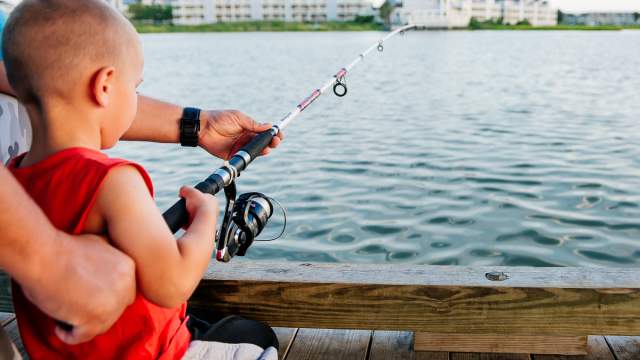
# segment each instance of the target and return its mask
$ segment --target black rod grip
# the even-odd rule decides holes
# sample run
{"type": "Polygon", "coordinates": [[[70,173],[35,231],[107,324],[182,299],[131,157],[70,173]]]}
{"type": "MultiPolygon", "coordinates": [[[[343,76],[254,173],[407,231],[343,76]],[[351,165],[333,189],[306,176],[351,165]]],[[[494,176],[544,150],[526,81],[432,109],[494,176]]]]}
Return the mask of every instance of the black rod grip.
{"type": "Polygon", "coordinates": [[[171,231],[175,233],[188,223],[189,218],[189,214],[186,208],[186,202],[184,197],[177,202],[163,214],[163,216],[171,231]]]}
{"type": "MultiPolygon", "coordinates": [[[[188,224],[189,218],[189,214],[186,207],[186,200],[183,198],[176,202],[173,206],[163,213],[163,217],[170,229],[174,234],[184,226],[188,224]]],[[[214,174],[194,187],[204,193],[214,195],[224,187],[222,179],[214,174]]]]}
{"type": "Polygon", "coordinates": [[[255,160],[262,152],[266,148],[269,146],[274,137],[273,130],[269,130],[259,134],[252,139],[248,144],[243,147],[240,151],[244,151],[248,153],[251,157],[251,161],[255,160]]]}

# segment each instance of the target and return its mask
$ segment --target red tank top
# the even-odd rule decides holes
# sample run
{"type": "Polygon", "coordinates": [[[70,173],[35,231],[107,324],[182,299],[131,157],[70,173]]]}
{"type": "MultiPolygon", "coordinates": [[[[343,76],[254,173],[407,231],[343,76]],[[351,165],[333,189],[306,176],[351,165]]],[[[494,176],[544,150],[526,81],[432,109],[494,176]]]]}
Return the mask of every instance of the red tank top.
{"type": "MultiPolygon", "coordinates": [[[[174,309],[167,309],[154,305],[138,293],[133,304],[128,307],[116,323],[105,333],[88,342],[77,345],[65,345],[54,333],[55,321],[43,313],[25,297],[18,284],[13,284],[13,299],[21,336],[27,352],[34,359],[180,359],[186,352],[191,336],[186,326],[186,304],[174,309]]],[[[58,229],[73,234],[82,234],[87,217],[96,200],[98,192],[108,172],[118,166],[133,166],[139,171],[153,196],[152,183],[146,171],[139,165],[120,159],[112,159],[100,152],[83,148],[71,148],[59,152],[32,166],[17,168],[24,155],[15,159],[9,165],[10,170],[58,229]]]]}

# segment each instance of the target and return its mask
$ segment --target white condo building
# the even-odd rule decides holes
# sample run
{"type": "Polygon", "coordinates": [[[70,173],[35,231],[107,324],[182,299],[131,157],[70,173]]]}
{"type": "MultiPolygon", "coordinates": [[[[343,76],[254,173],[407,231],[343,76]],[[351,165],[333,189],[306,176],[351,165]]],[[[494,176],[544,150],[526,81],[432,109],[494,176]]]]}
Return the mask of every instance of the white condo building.
{"type": "Polygon", "coordinates": [[[193,25],[220,22],[247,21],[277,20],[295,22],[320,22],[330,20],[345,21],[352,20],[358,15],[373,15],[371,0],[173,0],[171,3],[173,7],[173,23],[181,25],[193,25]]]}
{"type": "Polygon", "coordinates": [[[171,2],[173,18],[173,23],[179,25],[196,25],[216,22],[214,20],[214,4],[215,0],[175,0],[171,2]]]}
{"type": "Polygon", "coordinates": [[[126,11],[126,7],[124,3],[124,0],[107,0],[108,3],[113,6],[118,10],[122,12],[126,11]]]}
{"type": "Polygon", "coordinates": [[[402,7],[395,10],[392,16],[392,21],[397,24],[404,24],[413,23],[432,28],[460,28],[469,26],[471,18],[481,21],[503,19],[504,24],[515,24],[526,21],[535,26],[548,26],[557,25],[557,14],[556,9],[552,8],[546,0],[403,0],[402,7]]]}

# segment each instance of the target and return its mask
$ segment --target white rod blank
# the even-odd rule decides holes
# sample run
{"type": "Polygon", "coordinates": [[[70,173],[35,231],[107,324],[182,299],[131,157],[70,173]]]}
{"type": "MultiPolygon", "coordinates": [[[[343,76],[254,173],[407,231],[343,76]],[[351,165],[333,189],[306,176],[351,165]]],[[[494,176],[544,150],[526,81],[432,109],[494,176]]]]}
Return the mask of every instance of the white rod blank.
{"type": "Polygon", "coordinates": [[[296,106],[296,108],[284,117],[279,124],[274,127],[277,132],[285,128],[296,118],[312,103],[329,89],[337,83],[343,80],[345,75],[356,65],[360,62],[373,51],[377,49],[382,51],[384,42],[385,42],[398,34],[406,31],[415,29],[418,25],[407,25],[389,33],[380,40],[369,47],[363,52],[352,62],[327,81],[322,87],[314,91],[304,100],[296,106]]]}

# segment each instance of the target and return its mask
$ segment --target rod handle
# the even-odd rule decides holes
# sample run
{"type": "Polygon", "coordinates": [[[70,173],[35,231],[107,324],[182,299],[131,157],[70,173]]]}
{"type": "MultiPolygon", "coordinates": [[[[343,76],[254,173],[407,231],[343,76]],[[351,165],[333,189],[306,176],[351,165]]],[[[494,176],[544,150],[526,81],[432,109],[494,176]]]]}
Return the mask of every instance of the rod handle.
{"type": "Polygon", "coordinates": [[[180,229],[188,222],[189,218],[189,214],[186,208],[186,202],[184,198],[182,198],[177,202],[163,214],[163,218],[164,218],[172,233],[176,233],[180,229]]]}
{"type": "Polygon", "coordinates": [[[275,136],[275,129],[270,129],[270,130],[260,133],[253,138],[248,144],[243,147],[240,151],[244,151],[250,155],[252,161],[260,155],[264,149],[268,147],[275,136]]]}
{"type": "MultiPolygon", "coordinates": [[[[186,207],[186,200],[183,198],[176,202],[173,206],[163,213],[163,217],[170,229],[174,234],[187,224],[189,220],[189,214],[186,207]]],[[[213,175],[195,186],[196,189],[204,193],[215,195],[224,187],[220,180],[216,175],[213,175]]]]}

